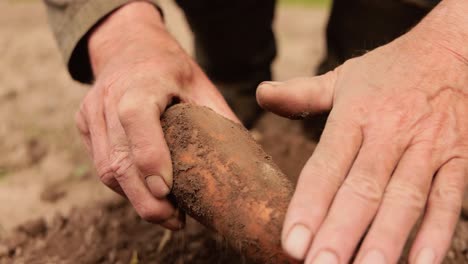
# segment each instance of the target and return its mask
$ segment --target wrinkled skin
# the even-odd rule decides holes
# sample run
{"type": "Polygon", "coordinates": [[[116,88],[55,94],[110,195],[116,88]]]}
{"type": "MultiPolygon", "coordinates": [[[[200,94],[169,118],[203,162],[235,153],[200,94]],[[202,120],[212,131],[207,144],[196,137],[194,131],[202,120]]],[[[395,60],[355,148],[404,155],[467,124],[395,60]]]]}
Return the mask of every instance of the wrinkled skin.
{"type": "MultiPolygon", "coordinates": [[[[355,260],[359,263],[395,263],[406,239],[419,216],[424,217],[410,255],[410,261],[416,263],[440,263],[445,255],[457,220],[466,183],[468,143],[468,58],[466,18],[468,2],[459,0],[446,0],[414,30],[389,44],[345,63],[334,71],[315,78],[302,78],[280,83],[263,83],[258,90],[258,101],[264,108],[288,117],[332,110],[316,150],[301,173],[295,194],[289,207],[282,233],[283,248],[292,256],[310,263],[348,263],[361,237],[365,237],[355,260]]],[[[96,81],[83,102],[77,116],[77,124],[103,183],[128,198],[142,218],[173,229],[182,228],[183,217],[166,198],[172,184],[172,169],[168,149],[163,136],[159,118],[168,105],[175,100],[205,105],[233,120],[237,120],[213,85],[194,62],[186,55],[164,28],[160,15],[149,3],[133,2],[117,10],[95,29],[88,41],[89,53],[96,81]]]]}
{"type": "MultiPolygon", "coordinates": [[[[357,253],[355,263],[396,263],[409,234],[419,217],[423,216],[421,226],[411,250],[410,263],[441,263],[449,246],[459,215],[467,181],[468,155],[468,49],[452,35],[437,36],[428,23],[438,19],[433,17],[423,22],[418,28],[387,45],[348,61],[333,71],[318,77],[300,78],[282,82],[264,82],[257,89],[257,100],[264,108],[286,117],[294,117],[331,110],[324,131],[316,149],[302,171],[284,223],[282,238],[283,248],[292,256],[298,259],[305,259],[306,263],[348,263],[362,238],[363,242],[357,253]]],[[[450,3],[468,12],[466,2],[445,1],[439,8],[450,9],[450,3]]],[[[468,35],[463,35],[464,43],[468,40],[468,35]]]]}
{"type": "Polygon", "coordinates": [[[83,101],[76,117],[78,127],[95,165],[101,181],[116,192],[128,198],[140,216],[147,221],[157,223],[174,230],[183,227],[184,217],[166,198],[172,186],[172,168],[170,154],[164,138],[160,122],[160,116],[170,103],[176,101],[187,102],[207,106],[233,120],[237,119],[216,89],[196,64],[182,49],[164,27],[159,12],[150,4],[143,2],[133,2],[115,12],[100,25],[91,35],[88,44],[92,66],[96,81],[83,101]]]}

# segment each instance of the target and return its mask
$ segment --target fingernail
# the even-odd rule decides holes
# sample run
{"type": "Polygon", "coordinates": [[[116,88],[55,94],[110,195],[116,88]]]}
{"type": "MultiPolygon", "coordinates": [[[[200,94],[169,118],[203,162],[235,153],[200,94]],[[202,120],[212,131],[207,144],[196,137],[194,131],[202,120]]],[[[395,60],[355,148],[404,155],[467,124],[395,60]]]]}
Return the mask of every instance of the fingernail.
{"type": "Polygon", "coordinates": [[[299,260],[303,259],[309,246],[311,238],[311,232],[308,228],[300,224],[296,224],[290,231],[283,246],[285,250],[290,256],[299,260]]]}
{"type": "Polygon", "coordinates": [[[327,250],[322,250],[324,251],[320,251],[316,258],[313,260],[312,264],[338,264],[338,259],[336,255],[332,252],[327,250]]]}
{"type": "Polygon", "coordinates": [[[159,176],[147,176],[146,181],[147,185],[151,193],[157,198],[161,199],[165,197],[170,191],[169,187],[167,185],[163,179],[159,176]]]}
{"type": "Polygon", "coordinates": [[[370,250],[365,256],[361,262],[361,264],[385,264],[386,262],[386,261],[385,257],[381,251],[377,250],[370,250]]]}
{"type": "Polygon", "coordinates": [[[281,84],[281,82],[275,81],[265,81],[259,84],[261,85],[258,86],[269,86],[273,87],[277,86],[281,84]]]}
{"type": "Polygon", "coordinates": [[[163,223],[164,226],[169,229],[174,231],[179,230],[185,225],[176,217],[174,217],[167,220],[163,223]]]}
{"type": "Polygon", "coordinates": [[[431,264],[435,262],[435,255],[434,251],[430,248],[423,248],[418,254],[416,259],[415,264],[431,264]]]}

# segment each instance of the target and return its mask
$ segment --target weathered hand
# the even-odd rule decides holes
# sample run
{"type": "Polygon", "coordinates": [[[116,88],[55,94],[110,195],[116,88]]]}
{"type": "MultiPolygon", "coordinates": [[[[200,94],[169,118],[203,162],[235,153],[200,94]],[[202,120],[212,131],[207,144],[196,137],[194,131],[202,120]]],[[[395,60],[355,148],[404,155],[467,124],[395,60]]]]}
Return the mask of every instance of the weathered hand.
{"type": "Polygon", "coordinates": [[[165,197],[169,192],[172,185],[172,166],[169,151],[165,141],[160,122],[160,116],[169,104],[175,100],[208,106],[218,112],[233,120],[237,120],[217,90],[195,63],[179,46],[165,29],[159,14],[153,6],[144,2],[133,2],[116,11],[100,25],[90,37],[88,46],[96,82],[83,101],[80,109],[77,114],[77,124],[94,162],[101,181],[109,187],[128,198],[140,216],[145,220],[160,224],[171,229],[178,229],[182,227],[183,217],[165,197]]]}
{"type": "Polygon", "coordinates": [[[467,181],[468,159],[468,55],[466,22],[457,24],[465,29],[451,32],[464,37],[460,43],[454,35],[441,35],[428,25],[451,12],[456,15],[458,11],[450,10],[454,6],[464,14],[468,14],[468,5],[463,1],[446,1],[416,29],[391,43],[345,63],[332,72],[313,78],[301,78],[283,82],[267,82],[260,85],[257,91],[257,100],[263,107],[286,117],[300,117],[331,109],[324,131],[315,151],[302,171],[284,223],[282,241],[284,249],[292,256],[310,263],[348,263],[363,237],[355,263],[396,263],[409,234],[419,217],[423,214],[423,219],[409,258],[411,263],[439,263],[443,260],[457,222],[467,181]]]}

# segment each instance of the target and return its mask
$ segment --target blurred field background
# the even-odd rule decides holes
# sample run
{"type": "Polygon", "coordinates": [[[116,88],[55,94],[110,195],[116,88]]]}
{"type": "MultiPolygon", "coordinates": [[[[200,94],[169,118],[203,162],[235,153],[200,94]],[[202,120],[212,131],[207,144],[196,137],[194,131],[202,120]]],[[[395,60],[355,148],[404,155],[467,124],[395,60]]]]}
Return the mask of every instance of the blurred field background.
{"type": "MultiPolygon", "coordinates": [[[[47,23],[45,8],[38,0],[0,0],[0,188],[0,264],[2,255],[2,239],[8,236],[19,224],[43,217],[49,224],[57,213],[67,215],[73,207],[79,208],[93,206],[98,209],[85,213],[98,219],[104,219],[99,208],[119,198],[101,184],[95,175],[93,167],[84,150],[74,124],[74,114],[83,98],[90,87],[72,81],[67,73],[47,23]]],[[[280,0],[274,25],[279,51],[273,66],[275,80],[283,80],[300,76],[311,76],[324,53],[324,31],[331,0],[280,0]]],[[[314,144],[306,140],[301,129],[300,123],[283,119],[267,114],[261,120],[253,132],[265,149],[289,176],[296,178],[302,166],[313,150],[314,144]]],[[[188,52],[192,52],[192,36],[180,11],[171,1],[162,0],[168,29],[188,52]]],[[[456,258],[468,250],[468,222],[460,224],[455,242],[457,248],[448,254],[454,262],[446,263],[459,263],[456,258]]],[[[123,233],[119,239],[130,244],[135,238],[123,233]]],[[[130,219],[130,224],[140,224],[138,218],[130,219]]],[[[143,226],[142,233],[149,226],[143,226]]],[[[107,215],[113,220],[113,215],[107,215]]],[[[150,243],[144,241],[145,246],[150,243]]]]}

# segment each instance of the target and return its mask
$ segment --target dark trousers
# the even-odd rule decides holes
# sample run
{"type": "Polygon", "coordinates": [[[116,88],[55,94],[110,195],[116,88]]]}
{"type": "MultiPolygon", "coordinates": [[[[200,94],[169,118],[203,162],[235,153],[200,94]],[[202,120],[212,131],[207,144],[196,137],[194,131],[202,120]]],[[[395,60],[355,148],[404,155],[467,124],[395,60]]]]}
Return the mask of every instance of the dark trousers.
{"type": "MultiPolygon", "coordinates": [[[[176,0],[185,13],[188,22],[195,36],[195,55],[198,62],[208,75],[219,87],[234,110],[242,116],[242,112],[256,112],[251,109],[243,109],[251,104],[255,105],[255,88],[262,81],[271,79],[271,64],[276,54],[276,47],[274,33],[272,29],[276,0],[234,0],[230,1],[216,0],[176,0]]],[[[334,0],[326,32],[327,48],[326,55],[316,72],[320,74],[333,69],[348,59],[362,54],[367,51],[387,43],[408,31],[424,17],[439,0],[334,0]]]]}

